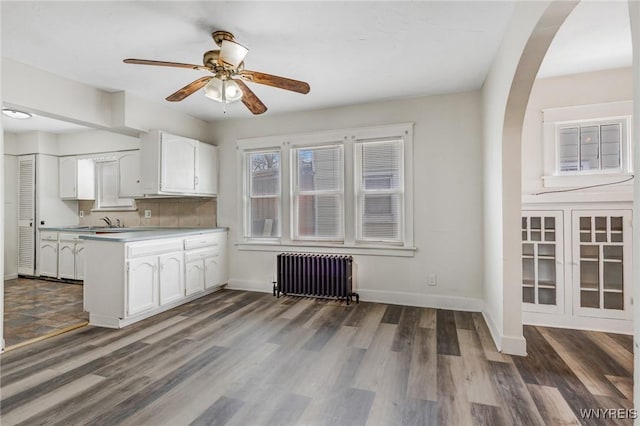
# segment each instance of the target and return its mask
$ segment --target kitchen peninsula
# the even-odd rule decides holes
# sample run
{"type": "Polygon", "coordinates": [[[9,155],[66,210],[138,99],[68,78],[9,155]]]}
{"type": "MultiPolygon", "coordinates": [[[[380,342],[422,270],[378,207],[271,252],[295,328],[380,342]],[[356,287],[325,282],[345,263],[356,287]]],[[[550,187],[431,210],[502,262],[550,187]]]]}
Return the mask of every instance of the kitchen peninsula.
{"type": "Polygon", "coordinates": [[[85,310],[89,312],[90,325],[114,328],[120,328],[218,290],[227,283],[226,254],[227,228],[159,228],[151,230],[146,228],[83,235],[85,257],[84,300],[85,310]]]}

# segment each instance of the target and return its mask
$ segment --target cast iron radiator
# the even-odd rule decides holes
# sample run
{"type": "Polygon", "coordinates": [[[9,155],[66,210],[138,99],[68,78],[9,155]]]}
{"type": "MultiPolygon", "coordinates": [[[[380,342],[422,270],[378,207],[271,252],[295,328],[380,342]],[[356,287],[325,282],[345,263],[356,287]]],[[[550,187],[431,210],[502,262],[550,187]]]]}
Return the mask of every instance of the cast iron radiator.
{"type": "Polygon", "coordinates": [[[309,296],[325,298],[337,298],[345,301],[349,304],[353,297],[356,296],[356,303],[359,303],[359,295],[352,291],[354,286],[353,279],[354,264],[352,256],[324,255],[318,254],[282,253],[277,255],[277,275],[273,290],[273,295],[279,297],[281,293],[285,295],[292,295],[309,296]]]}

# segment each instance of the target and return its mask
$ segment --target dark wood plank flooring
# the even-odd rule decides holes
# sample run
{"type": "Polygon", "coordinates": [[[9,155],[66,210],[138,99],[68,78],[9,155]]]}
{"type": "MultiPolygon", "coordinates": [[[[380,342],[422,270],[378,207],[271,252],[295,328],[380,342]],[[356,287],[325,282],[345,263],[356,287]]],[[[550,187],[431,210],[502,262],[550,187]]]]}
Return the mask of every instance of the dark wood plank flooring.
{"type": "Polygon", "coordinates": [[[82,284],[76,284],[26,278],[19,278],[4,281],[4,337],[6,347],[23,344],[36,339],[88,323],[88,314],[83,311],[83,288],[82,284]]]}
{"type": "MultiPolygon", "coordinates": [[[[613,424],[611,420],[581,418],[581,409],[632,408],[633,355],[630,336],[525,326],[529,357],[511,357],[497,353],[481,314],[361,302],[347,307],[338,303],[298,298],[275,298],[267,294],[224,290],[120,330],[86,327],[3,354],[0,358],[2,387],[0,421],[4,425],[72,425],[77,424],[106,425],[473,425],[613,424]]],[[[630,420],[616,419],[616,424],[631,424],[630,420]]]]}

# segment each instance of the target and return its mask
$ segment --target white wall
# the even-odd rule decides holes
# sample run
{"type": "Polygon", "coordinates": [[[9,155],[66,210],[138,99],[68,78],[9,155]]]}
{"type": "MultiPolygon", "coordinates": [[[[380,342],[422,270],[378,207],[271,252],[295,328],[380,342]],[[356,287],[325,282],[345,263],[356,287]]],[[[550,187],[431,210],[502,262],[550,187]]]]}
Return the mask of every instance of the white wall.
{"type": "Polygon", "coordinates": [[[138,137],[134,137],[102,130],[94,130],[96,131],[78,132],[58,135],[58,154],[60,156],[119,151],[124,150],[139,149],[140,145],[140,141],[138,137]]]}
{"type": "Polygon", "coordinates": [[[18,209],[17,205],[18,199],[18,165],[17,156],[11,155],[4,155],[4,179],[3,183],[4,193],[4,275],[5,279],[17,278],[18,268],[18,260],[16,247],[18,243],[18,209]]]}
{"type": "Polygon", "coordinates": [[[218,200],[218,225],[230,227],[230,279],[232,287],[271,291],[276,252],[239,251],[233,244],[241,234],[241,214],[237,210],[238,191],[242,184],[238,181],[236,139],[408,122],[414,122],[414,189],[415,243],[418,250],[412,258],[355,255],[358,266],[359,293],[363,299],[428,306],[481,310],[482,286],[482,174],[480,94],[476,92],[368,104],[315,111],[213,123],[209,128],[220,149],[220,188],[218,200]],[[438,286],[427,287],[427,277],[430,272],[438,273],[438,286]]]}
{"type": "MultiPolygon", "coordinates": [[[[542,116],[542,109],[632,100],[633,95],[633,74],[631,68],[616,69],[550,78],[538,79],[534,83],[524,119],[522,138],[522,188],[523,196],[553,189],[544,187],[541,177],[544,173],[542,116]]],[[[631,199],[631,187],[618,185],[593,188],[570,194],[563,194],[562,198],[574,201],[593,201],[595,196],[603,192],[615,192],[627,199],[631,199]],[[581,196],[582,200],[575,198],[581,196]]],[[[542,196],[525,197],[528,202],[544,201],[548,197],[542,196]]]]}

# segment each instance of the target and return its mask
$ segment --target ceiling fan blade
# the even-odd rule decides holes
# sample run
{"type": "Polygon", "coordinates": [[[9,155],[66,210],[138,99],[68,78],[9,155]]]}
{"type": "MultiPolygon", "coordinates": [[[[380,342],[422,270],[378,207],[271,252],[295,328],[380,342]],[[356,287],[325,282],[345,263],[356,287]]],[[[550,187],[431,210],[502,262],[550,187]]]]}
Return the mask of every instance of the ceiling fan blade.
{"type": "Polygon", "coordinates": [[[256,115],[264,113],[268,109],[262,102],[255,94],[244,82],[240,80],[234,79],[237,83],[243,93],[242,99],[241,99],[244,104],[252,113],[256,115]]]}
{"type": "Polygon", "coordinates": [[[271,86],[303,94],[309,93],[310,87],[308,83],[296,80],[263,73],[254,71],[243,70],[239,73],[240,77],[247,81],[271,86]]]}
{"type": "Polygon", "coordinates": [[[174,102],[183,100],[183,99],[192,94],[206,85],[214,76],[205,76],[190,83],[184,87],[180,89],[166,98],[166,100],[174,102]]]}
{"type": "Polygon", "coordinates": [[[123,62],[129,64],[135,64],[148,65],[161,66],[182,68],[195,69],[210,71],[210,69],[204,66],[200,65],[190,64],[171,62],[150,60],[136,59],[124,59],[123,62]]]}

